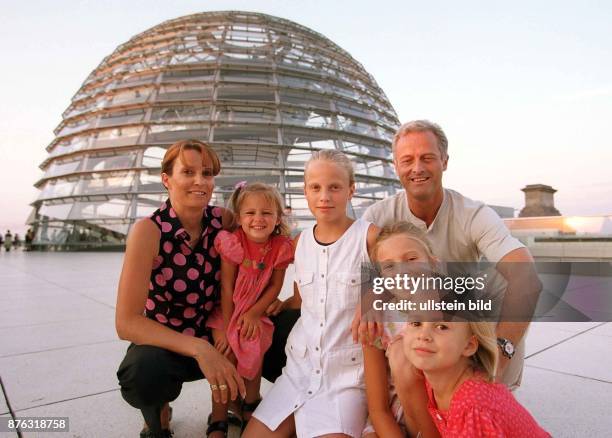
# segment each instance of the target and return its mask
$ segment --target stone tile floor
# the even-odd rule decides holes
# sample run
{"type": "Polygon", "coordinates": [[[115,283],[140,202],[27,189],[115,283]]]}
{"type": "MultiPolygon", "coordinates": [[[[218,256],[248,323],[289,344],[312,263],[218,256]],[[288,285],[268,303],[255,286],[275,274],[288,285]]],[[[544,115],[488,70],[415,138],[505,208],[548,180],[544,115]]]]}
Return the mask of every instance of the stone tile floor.
{"type": "MultiPolygon", "coordinates": [[[[67,416],[70,420],[70,432],[49,434],[24,433],[23,436],[118,437],[137,437],[142,424],[139,414],[122,400],[117,385],[115,372],[127,346],[126,342],[118,340],[114,328],[114,304],[122,257],[120,253],[28,253],[17,251],[0,255],[0,375],[6,399],[0,392],[0,416],[32,416],[67,416]]],[[[527,340],[527,356],[522,387],[514,393],[541,424],[556,437],[612,437],[612,365],[612,323],[536,323],[531,326],[527,340]]],[[[173,427],[176,437],[204,437],[205,420],[210,409],[210,395],[206,382],[186,383],[180,397],[173,403],[174,411],[173,427]]],[[[287,283],[283,293],[289,293],[291,286],[287,283]]],[[[18,436],[0,432],[0,436],[18,436]]],[[[231,436],[238,436],[237,430],[233,430],[231,436]]]]}

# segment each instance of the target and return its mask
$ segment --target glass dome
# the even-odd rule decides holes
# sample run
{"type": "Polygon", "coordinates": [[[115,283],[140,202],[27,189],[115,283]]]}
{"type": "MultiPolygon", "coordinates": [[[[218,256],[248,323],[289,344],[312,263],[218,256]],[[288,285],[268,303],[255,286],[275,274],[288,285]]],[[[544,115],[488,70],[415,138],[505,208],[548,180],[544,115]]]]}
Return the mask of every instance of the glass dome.
{"type": "Polygon", "coordinates": [[[217,152],[222,162],[222,172],[217,178],[213,202],[222,205],[238,180],[262,181],[276,186],[303,225],[310,217],[303,194],[303,165],[315,149],[338,149],[349,155],[355,167],[357,189],[349,212],[357,218],[369,204],[394,193],[400,187],[392,168],[390,143],[399,124],[395,111],[373,77],[349,54],[324,36],[294,22],[264,14],[229,11],[195,14],[167,21],[135,36],[119,47],[93,70],[72,99],[54,133],[56,137],[47,148],[49,155],[41,165],[44,175],[35,185],[40,191],[30,222],[36,229],[35,246],[72,249],[123,245],[130,226],[137,219],[151,214],[167,196],[159,177],[161,159],[167,147],[178,140],[194,138],[208,142],[217,152]]]}

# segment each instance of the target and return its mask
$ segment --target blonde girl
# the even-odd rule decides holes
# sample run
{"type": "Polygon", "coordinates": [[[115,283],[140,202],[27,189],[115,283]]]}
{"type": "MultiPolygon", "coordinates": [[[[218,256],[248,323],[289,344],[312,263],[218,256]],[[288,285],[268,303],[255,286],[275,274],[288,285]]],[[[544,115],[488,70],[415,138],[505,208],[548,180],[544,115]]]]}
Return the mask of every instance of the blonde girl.
{"type": "MultiPolygon", "coordinates": [[[[243,183],[238,184],[229,202],[237,228],[234,232],[220,231],[215,241],[215,249],[221,256],[221,311],[211,316],[207,326],[214,328],[215,347],[223,354],[237,364],[238,373],[246,380],[246,396],[242,405],[242,412],[245,423],[260,401],[259,391],[263,356],[271,345],[274,326],[265,313],[269,305],[276,300],[282,287],[286,268],[293,259],[293,246],[288,236],[289,230],[283,214],[281,197],[276,189],[263,183],[243,183]]],[[[213,410],[207,434],[211,436],[225,436],[227,432],[227,405],[213,402],[213,410]]],[[[219,388],[211,387],[213,392],[219,388]]]]}
{"type": "MultiPolygon", "coordinates": [[[[422,382],[414,382],[420,378],[416,373],[401,373],[392,377],[389,362],[399,353],[403,355],[399,334],[405,325],[397,321],[383,323],[384,331],[370,343],[366,342],[362,345],[364,355],[365,377],[369,416],[367,425],[363,432],[363,438],[416,436],[420,432],[422,437],[437,437],[438,433],[426,409],[427,396],[422,382]],[[402,403],[410,407],[405,414],[402,403]]],[[[372,260],[380,267],[381,275],[385,275],[385,269],[397,266],[406,267],[410,262],[433,269],[437,269],[438,261],[434,256],[429,242],[424,232],[409,222],[398,222],[382,229],[372,250],[372,260]]]]}
{"type": "Polygon", "coordinates": [[[404,355],[408,362],[423,373],[428,395],[428,410],[442,437],[492,436],[501,437],[551,437],[548,433],[541,428],[525,408],[521,406],[503,383],[494,383],[498,357],[498,349],[494,323],[486,322],[435,322],[413,321],[407,325],[402,335],[404,355]]]}
{"type": "Polygon", "coordinates": [[[289,437],[295,434],[299,437],[360,437],[365,423],[367,410],[363,377],[363,358],[360,346],[353,344],[349,326],[359,301],[360,287],[365,279],[361,277],[361,264],[369,261],[368,249],[373,245],[377,232],[377,228],[365,221],[351,219],[346,213],[348,204],[355,191],[355,180],[351,163],[345,155],[334,150],[314,152],[305,169],[304,189],[309,208],[317,223],[297,237],[295,268],[295,281],[302,300],[301,315],[289,336],[286,347],[287,363],[281,375],[256,411],[245,432],[245,437],[289,437]]]}

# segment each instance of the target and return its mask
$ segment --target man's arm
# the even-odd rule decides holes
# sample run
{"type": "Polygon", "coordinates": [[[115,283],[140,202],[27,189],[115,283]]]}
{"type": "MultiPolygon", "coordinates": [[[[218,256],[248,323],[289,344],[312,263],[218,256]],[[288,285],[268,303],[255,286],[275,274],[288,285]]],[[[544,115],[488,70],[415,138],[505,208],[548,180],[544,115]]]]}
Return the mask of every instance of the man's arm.
{"type": "MultiPolygon", "coordinates": [[[[534,261],[527,248],[518,248],[505,255],[499,262],[496,267],[508,283],[504,296],[500,320],[497,326],[497,337],[508,339],[516,346],[521,341],[527,329],[534,312],[542,286],[536,271],[534,261]]],[[[500,379],[510,360],[504,355],[500,354],[497,375],[500,379]]]]}

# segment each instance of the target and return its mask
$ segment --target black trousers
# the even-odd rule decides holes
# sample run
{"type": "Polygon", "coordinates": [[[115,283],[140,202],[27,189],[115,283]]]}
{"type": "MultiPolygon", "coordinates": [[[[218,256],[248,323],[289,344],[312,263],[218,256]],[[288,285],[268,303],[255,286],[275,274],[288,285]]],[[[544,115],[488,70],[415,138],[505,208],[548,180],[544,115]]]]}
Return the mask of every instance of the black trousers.
{"type": "MultiPolygon", "coordinates": [[[[166,402],[171,402],[179,396],[184,382],[190,382],[204,378],[196,360],[161,348],[147,345],[139,345],[131,344],[117,372],[123,398],[132,406],[141,410],[144,419],[151,431],[160,435],[162,430],[160,419],[161,409],[166,402]]],[[[275,326],[272,345],[265,355],[263,366],[263,377],[272,382],[280,375],[286,362],[286,356],[284,350],[289,333],[300,315],[300,310],[288,309],[271,318],[275,326]]]]}

